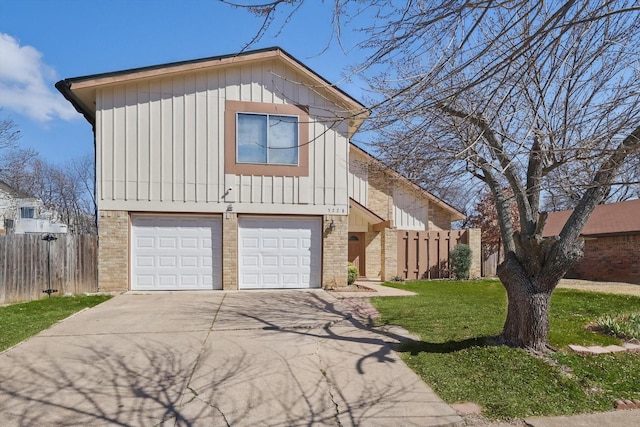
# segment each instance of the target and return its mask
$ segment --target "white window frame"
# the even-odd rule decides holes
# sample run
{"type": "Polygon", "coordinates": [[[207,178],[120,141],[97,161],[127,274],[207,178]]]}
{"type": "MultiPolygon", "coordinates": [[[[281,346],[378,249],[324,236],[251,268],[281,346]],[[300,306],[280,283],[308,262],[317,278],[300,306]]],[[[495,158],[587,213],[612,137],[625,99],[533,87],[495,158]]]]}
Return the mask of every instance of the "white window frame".
{"type": "Polygon", "coordinates": [[[36,217],[36,210],[34,207],[24,206],[20,208],[20,218],[23,219],[35,219],[36,217]],[[24,216],[23,213],[28,211],[31,215],[32,216],[24,216]]]}
{"type": "Polygon", "coordinates": [[[236,118],[235,122],[236,128],[236,139],[235,143],[236,153],[236,163],[242,164],[272,165],[277,166],[299,166],[300,162],[300,148],[299,144],[300,138],[298,125],[300,118],[296,115],[265,113],[259,113],[247,111],[236,112],[236,118]],[[258,162],[242,161],[239,156],[239,146],[238,139],[240,134],[239,125],[239,115],[259,116],[266,117],[267,122],[266,143],[266,162],[258,162]],[[271,117],[280,117],[295,118],[295,139],[294,143],[295,145],[290,148],[283,148],[286,149],[294,149],[296,161],[295,163],[286,163],[270,162],[269,157],[270,149],[280,149],[278,148],[270,148],[269,141],[269,125],[271,117]]]}

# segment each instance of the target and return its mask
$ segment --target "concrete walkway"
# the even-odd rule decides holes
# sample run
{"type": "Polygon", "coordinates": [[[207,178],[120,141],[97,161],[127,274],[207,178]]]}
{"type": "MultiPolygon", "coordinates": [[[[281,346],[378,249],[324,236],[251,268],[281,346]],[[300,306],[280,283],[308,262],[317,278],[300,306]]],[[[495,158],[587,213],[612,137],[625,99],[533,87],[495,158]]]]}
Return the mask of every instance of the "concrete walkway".
{"type": "Polygon", "coordinates": [[[341,300],[323,291],[219,292],[185,292],[120,295],[105,303],[76,315],[0,355],[0,426],[94,426],[105,425],[138,426],[295,426],[299,425],[364,426],[414,425],[425,426],[459,425],[463,420],[433,393],[399,358],[391,349],[402,337],[391,332],[382,333],[365,328],[350,313],[341,300]]]}

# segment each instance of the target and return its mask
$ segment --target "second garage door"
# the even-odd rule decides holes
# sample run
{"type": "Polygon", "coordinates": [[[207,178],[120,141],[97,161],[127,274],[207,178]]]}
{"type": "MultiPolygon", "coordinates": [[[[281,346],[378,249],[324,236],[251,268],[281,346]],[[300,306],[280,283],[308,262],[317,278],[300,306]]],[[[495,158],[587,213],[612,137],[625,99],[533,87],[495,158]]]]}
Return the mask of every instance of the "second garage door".
{"type": "Polygon", "coordinates": [[[239,289],[307,288],[319,288],[321,284],[321,219],[316,217],[240,217],[238,231],[238,252],[239,289]]]}

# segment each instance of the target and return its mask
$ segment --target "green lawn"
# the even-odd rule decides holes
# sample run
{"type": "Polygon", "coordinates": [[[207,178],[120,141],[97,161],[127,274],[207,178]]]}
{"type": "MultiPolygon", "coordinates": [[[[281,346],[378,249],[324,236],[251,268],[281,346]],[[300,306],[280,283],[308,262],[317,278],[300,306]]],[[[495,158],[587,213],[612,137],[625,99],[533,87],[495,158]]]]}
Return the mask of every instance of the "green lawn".
{"type": "Polygon", "coordinates": [[[0,307],[0,352],[51,326],[57,322],[87,307],[92,307],[108,300],[111,296],[100,295],[96,296],[87,296],[82,295],[71,297],[60,297],[46,298],[26,303],[21,303],[0,307]]]}
{"type": "Polygon", "coordinates": [[[552,415],[611,410],[616,399],[640,399],[640,354],[625,354],[590,356],[578,356],[568,351],[567,344],[592,345],[620,344],[619,339],[594,333],[586,327],[600,315],[636,311],[640,306],[640,297],[614,295],[558,289],[552,296],[549,340],[551,345],[560,351],[543,359],[535,357],[524,351],[505,347],[485,345],[485,338],[500,334],[506,313],[506,295],[500,282],[493,280],[460,282],[448,281],[416,282],[386,285],[417,292],[418,296],[410,297],[374,298],[372,302],[381,314],[380,323],[400,325],[421,337],[422,342],[404,345],[400,350],[403,360],[415,371],[447,402],[472,401],[482,405],[486,417],[494,419],[518,418],[535,415],[552,415]]]}

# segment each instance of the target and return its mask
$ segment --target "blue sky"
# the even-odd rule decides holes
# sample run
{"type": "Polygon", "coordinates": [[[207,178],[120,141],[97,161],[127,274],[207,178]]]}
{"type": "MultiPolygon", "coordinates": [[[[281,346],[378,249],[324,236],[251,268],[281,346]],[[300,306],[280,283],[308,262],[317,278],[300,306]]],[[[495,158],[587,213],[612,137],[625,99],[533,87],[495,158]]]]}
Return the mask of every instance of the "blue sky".
{"type": "MultiPolygon", "coordinates": [[[[254,37],[262,21],[244,10],[238,10],[214,0],[0,0],[0,118],[11,118],[22,132],[21,148],[34,147],[45,158],[56,163],[94,152],[91,127],[54,88],[54,83],[59,79],[238,52],[254,37]]],[[[350,82],[343,79],[347,68],[362,59],[362,53],[356,50],[344,52],[332,38],[330,2],[307,2],[284,28],[276,22],[265,36],[250,48],[280,46],[315,71],[359,100],[363,98],[362,85],[356,81],[350,82]]],[[[352,48],[357,36],[347,33],[342,34],[346,49],[352,48]]]]}

